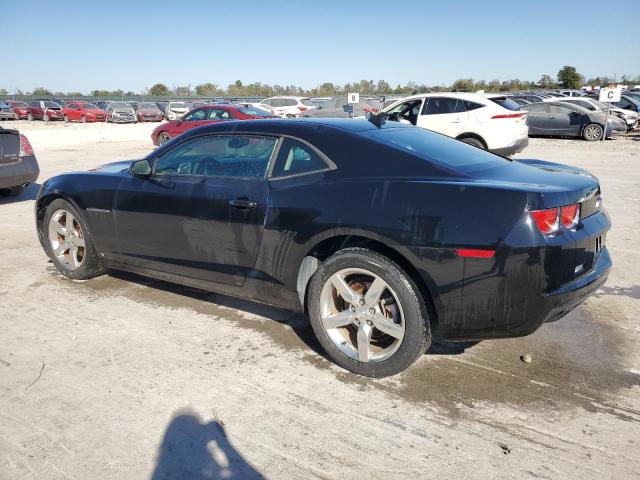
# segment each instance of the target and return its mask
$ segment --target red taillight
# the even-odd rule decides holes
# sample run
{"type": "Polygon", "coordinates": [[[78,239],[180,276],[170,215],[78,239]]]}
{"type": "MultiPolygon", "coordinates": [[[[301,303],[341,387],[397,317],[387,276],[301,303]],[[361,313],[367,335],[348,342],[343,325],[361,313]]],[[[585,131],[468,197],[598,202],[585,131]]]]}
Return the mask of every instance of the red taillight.
{"type": "Polygon", "coordinates": [[[561,222],[563,226],[567,228],[572,228],[579,222],[580,208],[579,204],[570,205],[561,207],[561,222]]]}
{"type": "Polygon", "coordinates": [[[303,112],[307,110],[307,107],[298,106],[297,109],[298,107],[299,111],[303,112]]]}
{"type": "Polygon", "coordinates": [[[472,258],[492,258],[496,252],[493,250],[470,249],[456,249],[457,254],[461,257],[472,258]]]}
{"type": "Polygon", "coordinates": [[[520,118],[527,115],[527,113],[525,112],[520,112],[522,113],[505,114],[501,114],[492,116],[491,119],[501,119],[516,118],[520,118]]]}
{"type": "Polygon", "coordinates": [[[559,221],[558,208],[552,208],[543,210],[531,211],[531,215],[541,233],[545,235],[552,233],[558,230],[559,226],[559,221]]]}
{"type": "Polygon", "coordinates": [[[21,134],[19,135],[20,141],[20,147],[19,156],[20,158],[28,156],[34,155],[34,152],[32,147],[29,141],[25,135],[21,134]]]}

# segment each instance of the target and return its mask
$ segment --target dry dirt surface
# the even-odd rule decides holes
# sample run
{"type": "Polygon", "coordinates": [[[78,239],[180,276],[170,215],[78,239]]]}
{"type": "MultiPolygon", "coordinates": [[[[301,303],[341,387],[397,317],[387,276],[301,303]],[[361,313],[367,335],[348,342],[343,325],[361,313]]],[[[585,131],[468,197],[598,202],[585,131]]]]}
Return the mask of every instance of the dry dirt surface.
{"type": "MultiPolygon", "coordinates": [[[[577,479],[640,478],[640,359],[638,315],[640,311],[640,137],[600,142],[535,138],[521,157],[543,158],[588,168],[601,179],[605,205],[614,222],[607,240],[615,266],[605,287],[562,321],[544,326],[530,337],[461,345],[435,345],[411,369],[391,379],[371,380],[355,376],[326,361],[304,316],[237,299],[117,273],[84,282],[72,282],[58,275],[39,246],[34,225],[33,208],[37,185],[15,199],[1,198],[0,262],[0,478],[9,479],[318,478],[370,479],[451,478],[577,479]],[[519,359],[529,353],[531,364],[519,359]]],[[[111,161],[138,158],[152,150],[149,134],[154,125],[4,123],[18,128],[31,139],[42,169],[40,181],[61,172],[84,169],[111,161]]]]}

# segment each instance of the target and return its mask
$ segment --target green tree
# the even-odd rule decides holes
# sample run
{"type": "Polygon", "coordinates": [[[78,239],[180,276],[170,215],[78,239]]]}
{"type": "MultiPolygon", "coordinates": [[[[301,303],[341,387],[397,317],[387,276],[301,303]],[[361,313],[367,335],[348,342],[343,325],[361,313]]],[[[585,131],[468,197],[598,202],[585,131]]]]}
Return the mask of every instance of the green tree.
{"type": "Polygon", "coordinates": [[[577,89],[581,88],[584,81],[584,77],[577,72],[575,67],[567,65],[560,69],[557,75],[558,81],[563,88],[577,89]]]}
{"type": "Polygon", "coordinates": [[[157,83],[150,88],[149,93],[150,95],[155,96],[167,96],[171,93],[167,86],[161,83],[157,83]]]}
{"type": "Polygon", "coordinates": [[[188,86],[179,86],[175,87],[174,91],[175,95],[179,96],[186,97],[193,95],[193,90],[192,90],[190,85],[186,85],[188,86]]]}
{"type": "Polygon", "coordinates": [[[4,88],[0,88],[0,96],[4,96],[8,95],[8,91],[5,89],[4,88]]]}
{"type": "Polygon", "coordinates": [[[475,91],[475,81],[471,78],[467,78],[465,79],[459,79],[454,82],[452,86],[452,90],[457,91],[467,92],[471,92],[475,91]]]}
{"type": "Polygon", "coordinates": [[[217,84],[210,83],[199,84],[195,87],[195,91],[197,95],[202,96],[216,96],[221,93],[221,92],[217,84]]]}
{"type": "Polygon", "coordinates": [[[32,95],[37,96],[50,96],[52,95],[51,91],[43,87],[38,87],[33,90],[32,95]]]}

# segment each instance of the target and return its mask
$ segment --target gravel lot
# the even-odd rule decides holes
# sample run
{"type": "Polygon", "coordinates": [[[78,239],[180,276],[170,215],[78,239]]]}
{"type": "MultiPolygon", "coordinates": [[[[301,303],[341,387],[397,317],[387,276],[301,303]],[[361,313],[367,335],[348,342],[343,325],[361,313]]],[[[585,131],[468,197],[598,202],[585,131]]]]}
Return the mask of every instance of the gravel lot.
{"type": "MultiPolygon", "coordinates": [[[[323,358],[304,317],[246,301],[116,273],[85,282],[71,282],[55,272],[38,243],[32,214],[37,185],[16,199],[1,198],[0,345],[0,479],[244,478],[528,478],[569,479],[640,478],[640,330],[637,319],[640,308],[640,136],[596,143],[573,140],[534,139],[521,157],[536,157],[586,167],[599,176],[614,226],[607,239],[615,266],[605,287],[562,321],[544,326],[531,337],[466,345],[436,345],[407,372],[387,380],[366,380],[339,369],[323,358]],[[530,365],[519,360],[526,353],[533,357],[530,365]]],[[[42,171],[40,181],[58,173],[141,156],[153,149],[149,135],[155,124],[120,125],[5,122],[26,134],[34,146],[42,171]]]]}

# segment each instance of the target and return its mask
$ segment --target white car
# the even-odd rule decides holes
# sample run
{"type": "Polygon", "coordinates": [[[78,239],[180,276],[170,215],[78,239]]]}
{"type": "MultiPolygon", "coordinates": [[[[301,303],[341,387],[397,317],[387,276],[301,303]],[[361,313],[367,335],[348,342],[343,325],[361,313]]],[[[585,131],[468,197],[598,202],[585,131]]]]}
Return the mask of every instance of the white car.
{"type": "Polygon", "coordinates": [[[175,120],[181,117],[189,111],[188,105],[184,102],[171,102],[167,103],[165,110],[165,118],[169,121],[175,120]]]}
{"type": "MultiPolygon", "coordinates": [[[[607,105],[591,98],[585,97],[572,97],[563,99],[561,101],[576,104],[591,111],[606,113],[607,105]]],[[[640,114],[629,110],[613,107],[609,108],[610,114],[618,117],[624,120],[629,130],[636,128],[640,120],[640,114]]]]}
{"type": "Polygon", "coordinates": [[[292,96],[278,96],[268,98],[261,101],[260,105],[264,108],[271,111],[276,115],[287,118],[299,117],[302,112],[316,108],[316,106],[309,98],[292,96]]]}
{"type": "Polygon", "coordinates": [[[448,92],[415,95],[401,99],[384,108],[382,112],[386,114],[388,119],[408,123],[446,135],[472,145],[503,155],[512,155],[523,150],[528,144],[528,127],[526,123],[527,111],[520,110],[520,106],[504,95],[500,95],[448,92]]]}

